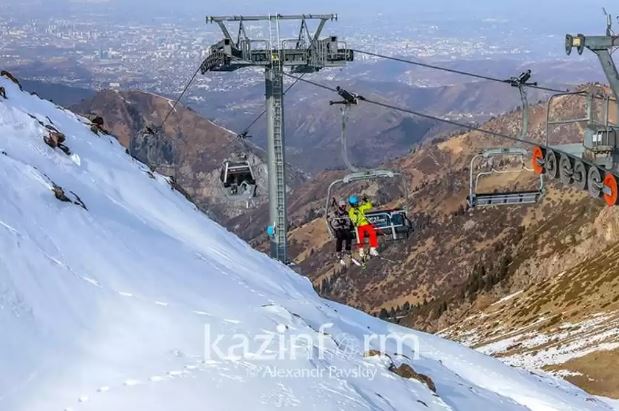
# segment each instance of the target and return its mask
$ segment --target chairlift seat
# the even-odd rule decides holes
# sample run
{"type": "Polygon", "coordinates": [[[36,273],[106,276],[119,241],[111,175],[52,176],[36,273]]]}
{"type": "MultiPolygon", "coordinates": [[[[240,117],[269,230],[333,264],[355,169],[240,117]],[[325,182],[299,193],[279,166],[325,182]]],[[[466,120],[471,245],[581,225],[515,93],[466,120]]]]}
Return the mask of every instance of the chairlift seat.
{"type": "Polygon", "coordinates": [[[247,201],[256,196],[256,191],[257,187],[255,178],[251,166],[247,160],[225,160],[222,165],[220,175],[220,179],[223,186],[225,195],[230,199],[239,200],[247,200],[247,201]]]}
{"type": "Polygon", "coordinates": [[[507,192],[489,193],[477,193],[472,196],[467,197],[467,201],[470,207],[500,205],[535,204],[541,199],[543,192],[539,190],[532,190],[530,191],[507,192]]]}

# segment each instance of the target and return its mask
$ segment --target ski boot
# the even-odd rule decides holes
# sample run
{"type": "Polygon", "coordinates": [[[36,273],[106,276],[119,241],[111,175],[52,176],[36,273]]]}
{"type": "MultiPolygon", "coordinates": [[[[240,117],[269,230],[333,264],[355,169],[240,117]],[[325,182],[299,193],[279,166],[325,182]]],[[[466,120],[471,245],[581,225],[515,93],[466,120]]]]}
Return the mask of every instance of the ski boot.
{"type": "Polygon", "coordinates": [[[360,248],[359,251],[359,259],[351,258],[352,262],[356,265],[361,267],[364,268],[366,267],[367,257],[366,253],[364,248],[360,248]]]}
{"type": "Polygon", "coordinates": [[[378,257],[379,255],[379,254],[376,248],[375,247],[371,247],[373,248],[370,248],[370,253],[369,251],[370,256],[374,257],[378,257]]]}
{"type": "Polygon", "coordinates": [[[341,266],[346,267],[347,265],[345,258],[346,257],[345,253],[341,252],[337,252],[336,255],[336,260],[341,266]]]}
{"type": "Polygon", "coordinates": [[[348,267],[352,264],[350,263],[354,263],[353,258],[352,252],[349,250],[347,250],[343,252],[343,258],[345,262],[346,267],[348,267]]]}

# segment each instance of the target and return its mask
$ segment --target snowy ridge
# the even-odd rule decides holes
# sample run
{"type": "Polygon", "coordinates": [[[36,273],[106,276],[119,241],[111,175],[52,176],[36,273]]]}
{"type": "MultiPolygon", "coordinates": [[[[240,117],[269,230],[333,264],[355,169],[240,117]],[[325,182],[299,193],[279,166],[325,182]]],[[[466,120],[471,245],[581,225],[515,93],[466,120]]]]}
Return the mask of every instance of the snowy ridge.
{"type": "Polygon", "coordinates": [[[487,356],[441,338],[391,325],[352,309],[318,298],[309,281],[260,253],[203,215],[159,175],[149,176],[148,168],[127,156],[123,147],[111,136],[92,134],[86,120],[21,91],[13,82],[0,78],[9,99],[0,99],[0,221],[0,371],[0,409],[4,411],[95,410],[145,410],[156,411],[305,409],[310,410],[514,410],[559,411],[613,410],[611,406],[558,379],[515,369],[487,356]],[[233,335],[275,337],[264,341],[262,356],[221,357],[211,351],[218,337],[225,349],[234,345],[233,335]],[[365,338],[369,335],[388,335],[405,342],[400,348],[390,340],[378,355],[366,356],[365,338]],[[405,363],[433,379],[436,394],[423,381],[401,378],[387,368],[405,363]],[[64,133],[71,156],[42,142],[48,125],[64,133]],[[87,208],[57,200],[51,190],[57,184],[71,198],[77,194],[87,208]],[[299,335],[299,352],[309,355],[290,356],[288,341],[299,335]]]}

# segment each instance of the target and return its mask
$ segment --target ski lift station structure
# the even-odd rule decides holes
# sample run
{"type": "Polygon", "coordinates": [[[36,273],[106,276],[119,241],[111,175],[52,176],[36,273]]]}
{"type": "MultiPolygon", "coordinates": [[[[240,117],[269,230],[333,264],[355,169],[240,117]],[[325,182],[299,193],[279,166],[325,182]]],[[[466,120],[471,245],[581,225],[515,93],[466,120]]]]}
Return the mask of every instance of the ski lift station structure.
{"type": "Polygon", "coordinates": [[[209,54],[200,67],[202,74],[212,71],[233,71],[249,67],[262,67],[265,71],[267,126],[268,185],[269,189],[269,217],[270,225],[267,231],[270,237],[272,258],[288,263],[287,248],[287,227],[284,116],[284,69],[288,68],[292,73],[313,73],[327,67],[341,67],[353,60],[353,52],[335,36],[320,38],[323,28],[327,22],[337,20],[337,14],[319,15],[277,15],[262,16],[235,16],[207,17],[207,23],[217,23],[225,38],[210,47],[209,54]],[[269,40],[253,40],[248,37],[245,27],[245,22],[269,22],[269,40]],[[281,40],[280,35],[280,25],[283,20],[301,22],[297,38],[281,40]],[[238,36],[234,40],[226,24],[238,22],[238,36]],[[308,25],[309,21],[317,21],[317,26],[312,34],[308,25]]]}
{"type": "Polygon", "coordinates": [[[551,112],[552,104],[562,96],[581,93],[562,93],[552,96],[548,102],[546,140],[545,145],[535,147],[533,151],[532,165],[538,174],[544,174],[551,179],[557,179],[564,183],[589,192],[592,197],[597,198],[602,197],[610,207],[619,203],[618,179],[619,175],[619,106],[617,102],[619,98],[619,73],[612,57],[612,51],[619,46],[619,36],[612,34],[612,22],[609,15],[609,19],[605,36],[566,35],[565,45],[567,55],[571,54],[574,48],[581,54],[588,49],[597,55],[614,96],[600,96],[589,91],[585,97],[586,117],[573,119],[552,119],[551,112]],[[553,127],[574,123],[585,124],[583,142],[572,144],[550,145],[549,136],[553,127]],[[603,100],[603,113],[601,119],[597,119],[593,109],[593,101],[603,100]],[[615,120],[611,121],[611,106],[615,105],[615,120]]]}

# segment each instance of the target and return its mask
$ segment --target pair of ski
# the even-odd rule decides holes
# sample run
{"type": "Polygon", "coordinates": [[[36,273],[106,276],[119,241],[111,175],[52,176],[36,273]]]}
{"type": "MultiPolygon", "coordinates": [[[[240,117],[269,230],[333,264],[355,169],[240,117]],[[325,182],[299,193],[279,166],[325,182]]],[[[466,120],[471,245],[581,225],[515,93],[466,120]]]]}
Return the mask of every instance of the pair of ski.
{"type": "MultiPolygon", "coordinates": [[[[378,256],[374,256],[364,255],[363,257],[358,259],[354,257],[350,257],[352,263],[357,266],[363,268],[361,269],[365,269],[367,266],[368,261],[373,258],[377,258],[386,261],[386,262],[395,263],[395,261],[391,260],[379,255],[378,256]]],[[[341,258],[340,263],[340,264],[344,266],[347,266],[346,262],[342,259],[341,258]]]]}

